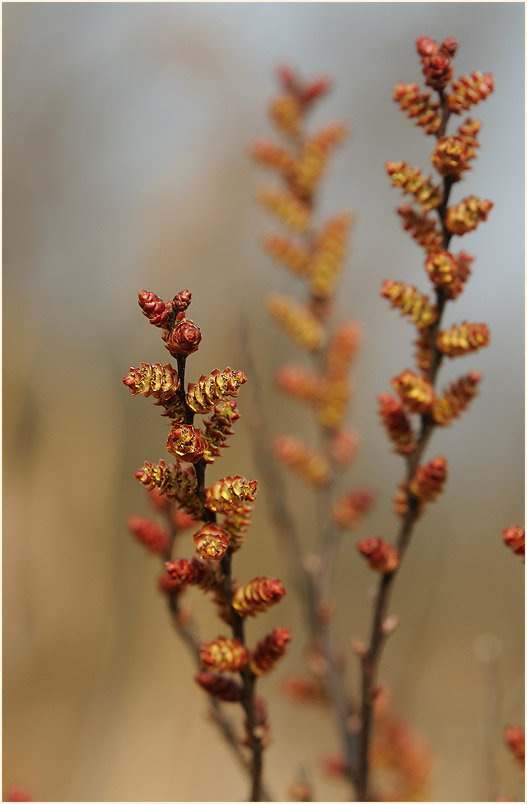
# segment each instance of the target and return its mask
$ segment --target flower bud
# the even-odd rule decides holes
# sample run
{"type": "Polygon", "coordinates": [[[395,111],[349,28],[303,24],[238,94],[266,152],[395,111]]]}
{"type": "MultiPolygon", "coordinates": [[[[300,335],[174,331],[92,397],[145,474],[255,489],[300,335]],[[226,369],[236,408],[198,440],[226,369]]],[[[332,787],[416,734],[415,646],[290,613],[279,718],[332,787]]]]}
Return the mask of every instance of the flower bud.
{"type": "Polygon", "coordinates": [[[177,321],[174,327],[170,330],[165,330],[163,334],[163,338],[166,347],[172,356],[188,356],[197,350],[202,337],[200,329],[192,320],[183,318],[177,321]]]}
{"type": "Polygon", "coordinates": [[[167,450],[173,455],[183,461],[191,463],[195,463],[200,460],[203,455],[206,445],[202,435],[199,429],[187,424],[177,424],[170,432],[166,446],[167,450]]]}
{"type": "Polygon", "coordinates": [[[444,177],[448,176],[454,181],[460,181],[463,171],[469,169],[468,161],[470,157],[469,149],[466,142],[463,138],[454,136],[440,138],[432,155],[430,160],[438,172],[444,177]]]}
{"type": "Polygon", "coordinates": [[[392,379],[391,384],[399,395],[403,403],[410,412],[421,413],[425,413],[429,412],[434,401],[434,390],[431,384],[425,377],[416,374],[410,370],[406,370],[399,375],[392,379]]]}
{"type": "Polygon", "coordinates": [[[413,478],[409,485],[410,492],[421,502],[429,502],[433,501],[442,493],[447,477],[447,461],[443,456],[439,456],[421,467],[417,469],[413,478]]]}
{"type": "Polygon", "coordinates": [[[247,663],[247,650],[239,640],[219,636],[212,642],[202,646],[200,650],[200,659],[203,666],[216,672],[235,671],[239,670],[247,663]]]}
{"type": "Polygon", "coordinates": [[[357,548],[362,555],[366,558],[371,568],[382,574],[387,574],[393,572],[397,567],[399,563],[399,555],[397,549],[380,538],[376,537],[369,537],[362,540],[357,544],[357,548]]]}
{"type": "Polygon", "coordinates": [[[286,593],[281,581],[263,576],[256,578],[252,581],[244,586],[236,589],[232,601],[232,606],[239,615],[243,617],[250,616],[255,616],[260,612],[264,612],[272,605],[277,604],[286,593]]]}
{"type": "Polygon", "coordinates": [[[178,312],[184,312],[189,306],[191,302],[191,292],[188,290],[183,290],[174,296],[172,303],[174,309],[178,312]]]}
{"type": "Polygon", "coordinates": [[[220,561],[229,546],[229,534],[214,523],[205,523],[193,536],[197,551],[201,558],[207,560],[220,561]]]}
{"type": "Polygon", "coordinates": [[[172,302],[165,302],[153,292],[142,290],[138,295],[138,301],[144,315],[149,319],[151,324],[158,327],[164,327],[168,321],[172,312],[172,302]]]}
{"type": "Polygon", "coordinates": [[[249,660],[249,668],[253,674],[259,676],[269,673],[274,667],[279,660],[285,653],[289,642],[291,638],[291,632],[289,628],[275,628],[273,632],[258,642],[249,660]]]}

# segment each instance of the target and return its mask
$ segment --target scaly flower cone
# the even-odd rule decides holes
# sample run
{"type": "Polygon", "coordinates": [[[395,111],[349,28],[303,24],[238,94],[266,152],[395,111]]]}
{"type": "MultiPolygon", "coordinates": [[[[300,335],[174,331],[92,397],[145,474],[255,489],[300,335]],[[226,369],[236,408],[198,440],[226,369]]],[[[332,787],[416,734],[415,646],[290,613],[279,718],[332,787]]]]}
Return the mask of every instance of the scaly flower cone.
{"type": "Polygon", "coordinates": [[[281,263],[293,274],[303,276],[307,275],[310,258],[309,252],[305,249],[286,237],[274,233],[264,236],[263,241],[263,245],[265,249],[273,258],[281,263]]]}
{"type": "Polygon", "coordinates": [[[391,384],[398,394],[408,411],[416,413],[426,413],[431,410],[435,397],[433,387],[429,381],[424,377],[409,370],[406,370],[391,380],[391,384]]]}
{"type": "Polygon", "coordinates": [[[392,186],[400,187],[403,191],[403,193],[413,195],[416,201],[420,203],[423,209],[427,211],[438,207],[441,202],[441,193],[440,189],[432,184],[429,178],[425,179],[422,175],[420,169],[413,169],[407,162],[386,162],[386,169],[392,180],[392,186]]]}
{"type": "Polygon", "coordinates": [[[183,317],[184,313],[182,312],[177,315],[177,320],[174,327],[170,329],[165,329],[162,336],[165,343],[165,347],[173,357],[185,357],[197,351],[202,337],[200,328],[191,320],[183,317]]]}
{"type": "Polygon", "coordinates": [[[314,451],[294,436],[285,435],[276,439],[273,443],[273,452],[277,458],[300,475],[305,482],[316,487],[326,485],[329,480],[330,467],[324,456],[314,451]]]}
{"type": "Polygon", "coordinates": [[[324,331],[321,325],[307,307],[301,306],[289,298],[274,294],[268,298],[266,307],[271,316],[287,335],[299,346],[309,351],[318,350],[324,342],[324,331]]]}
{"type": "Polygon", "coordinates": [[[426,328],[433,324],[437,317],[437,311],[429,302],[428,297],[423,294],[414,287],[401,282],[397,282],[390,280],[384,280],[381,290],[381,296],[389,300],[392,307],[400,309],[402,316],[407,315],[412,323],[416,325],[418,329],[426,328]]]}
{"type": "Polygon", "coordinates": [[[160,363],[149,364],[145,363],[141,363],[139,368],[131,367],[128,374],[122,381],[129,389],[132,395],[142,394],[144,397],[153,396],[156,400],[156,404],[163,405],[172,401],[177,395],[180,383],[178,375],[170,364],[161,365],[160,363]]]}
{"type": "Polygon", "coordinates": [[[247,480],[241,476],[229,476],[216,482],[210,487],[206,489],[205,500],[205,505],[209,510],[224,513],[233,513],[248,502],[253,502],[257,493],[258,483],[256,480],[247,480]]]}
{"type": "Polygon", "coordinates": [[[235,371],[228,367],[222,371],[215,369],[209,376],[201,375],[197,383],[189,383],[186,401],[190,409],[196,413],[203,414],[210,412],[217,402],[223,400],[227,397],[237,397],[241,386],[248,380],[242,371],[235,371]]]}
{"type": "Polygon", "coordinates": [[[238,550],[242,544],[246,533],[251,523],[251,518],[252,506],[248,504],[238,506],[234,511],[226,513],[222,524],[229,535],[229,544],[231,551],[238,550]]]}
{"type": "Polygon", "coordinates": [[[372,492],[369,489],[359,488],[346,493],[336,499],[333,506],[333,517],[335,521],[341,528],[348,529],[352,529],[358,526],[367,512],[371,509],[374,499],[372,492]]]}
{"type": "Polygon", "coordinates": [[[423,466],[418,468],[412,480],[409,485],[409,490],[416,498],[422,502],[433,502],[442,493],[447,477],[447,464],[446,460],[443,456],[439,456],[423,466]]]}
{"type": "Polygon", "coordinates": [[[213,523],[205,523],[193,536],[197,551],[202,559],[216,561],[220,561],[226,552],[229,546],[229,535],[221,528],[213,523]]]}
{"type": "Polygon", "coordinates": [[[481,200],[474,196],[469,196],[455,206],[448,208],[446,215],[446,225],[449,232],[456,235],[461,236],[476,229],[481,222],[486,221],[490,212],[493,207],[493,202],[486,200],[481,200]]]}
{"type": "Polygon", "coordinates": [[[289,628],[275,628],[272,633],[267,636],[262,640],[258,642],[249,659],[249,668],[253,674],[259,676],[267,674],[273,670],[276,664],[285,653],[289,642],[291,638],[291,632],[289,628]]]}
{"type": "Polygon", "coordinates": [[[255,579],[244,586],[237,589],[234,593],[232,601],[232,606],[237,613],[242,617],[255,616],[259,613],[265,611],[271,606],[279,602],[286,592],[281,581],[263,576],[255,579]]]}
{"type": "Polygon", "coordinates": [[[406,111],[407,115],[410,119],[414,119],[415,125],[423,127],[426,134],[435,134],[438,130],[441,124],[441,116],[438,112],[440,105],[437,101],[434,103],[430,102],[430,93],[421,92],[417,84],[409,84],[399,83],[394,87],[393,99],[399,103],[402,111],[406,111]]]}
{"type": "Polygon", "coordinates": [[[468,163],[471,158],[475,156],[475,152],[469,148],[468,144],[464,138],[456,136],[443,137],[439,139],[434,152],[430,158],[430,160],[437,171],[444,177],[449,177],[454,182],[459,181],[462,177],[464,171],[471,169],[471,167],[468,163]]]}
{"type": "Polygon", "coordinates": [[[452,90],[447,98],[447,107],[454,113],[459,114],[487,98],[494,88],[494,80],[492,75],[487,73],[483,74],[479,71],[474,71],[470,76],[462,76],[456,81],[452,82],[452,90]]]}
{"type": "Polygon", "coordinates": [[[427,252],[437,251],[441,249],[442,245],[442,237],[441,233],[437,228],[435,220],[429,218],[426,212],[419,212],[413,209],[410,204],[405,204],[397,208],[397,212],[402,220],[402,225],[404,230],[409,232],[412,238],[427,252]]]}
{"type": "Polygon", "coordinates": [[[443,397],[437,397],[432,408],[432,416],[435,422],[442,426],[447,426],[452,423],[453,419],[458,418],[477,394],[482,377],[480,373],[476,371],[472,371],[451,384],[443,393],[443,397]]]}
{"type": "Polygon", "coordinates": [[[127,525],[130,531],[136,539],[152,552],[161,555],[165,554],[170,545],[170,539],[168,534],[165,530],[148,518],[143,516],[133,516],[128,518],[127,525]]]}
{"type": "Polygon", "coordinates": [[[416,437],[402,404],[390,394],[382,394],[378,396],[379,406],[379,412],[381,420],[394,447],[394,452],[404,455],[410,453],[415,449],[416,443],[416,437]]]}
{"type": "Polygon", "coordinates": [[[234,422],[240,417],[235,401],[224,400],[214,407],[214,413],[210,420],[204,420],[205,431],[202,433],[205,443],[203,458],[207,463],[213,463],[220,454],[220,450],[228,446],[226,443],[228,436],[233,434],[231,427],[234,422]]]}
{"type": "Polygon", "coordinates": [[[194,474],[190,471],[171,464],[160,461],[157,465],[146,461],[143,468],[135,473],[136,479],[149,490],[156,487],[160,493],[165,495],[170,499],[174,499],[190,514],[200,518],[203,511],[202,505],[196,494],[196,483],[194,474]]]}
{"type": "Polygon", "coordinates": [[[242,698],[242,688],[235,680],[223,675],[202,671],[195,676],[195,680],[202,689],[222,702],[239,702],[242,698]]]}
{"type": "Polygon", "coordinates": [[[276,216],[282,223],[290,228],[295,232],[300,233],[305,232],[309,225],[310,221],[310,214],[309,207],[299,199],[293,192],[286,190],[276,190],[270,187],[264,187],[258,193],[256,197],[259,202],[270,212],[276,216]]]}
{"type": "Polygon", "coordinates": [[[220,636],[210,643],[203,645],[200,650],[200,656],[201,662],[204,667],[217,672],[233,672],[239,670],[246,665],[248,656],[246,648],[239,640],[220,636]]]}
{"type": "Polygon", "coordinates": [[[138,295],[138,301],[144,315],[149,319],[151,324],[157,327],[164,327],[168,322],[172,314],[172,301],[165,302],[153,292],[142,290],[138,295]]]}
{"type": "Polygon", "coordinates": [[[454,326],[448,330],[440,332],[436,341],[438,349],[444,354],[450,357],[461,356],[478,350],[483,347],[488,345],[489,341],[489,330],[485,324],[464,322],[460,325],[454,326]]]}
{"type": "Polygon", "coordinates": [[[170,432],[166,446],[167,450],[174,456],[180,460],[191,463],[195,463],[202,458],[206,445],[200,430],[191,425],[181,424],[177,424],[170,432]]]}
{"type": "Polygon", "coordinates": [[[397,549],[379,537],[369,537],[360,541],[357,545],[357,549],[366,559],[372,569],[384,575],[393,572],[397,567],[399,563],[399,555],[397,549]]]}
{"type": "Polygon", "coordinates": [[[503,530],[503,542],[517,555],[525,556],[525,530],[517,525],[512,525],[503,530]]]}

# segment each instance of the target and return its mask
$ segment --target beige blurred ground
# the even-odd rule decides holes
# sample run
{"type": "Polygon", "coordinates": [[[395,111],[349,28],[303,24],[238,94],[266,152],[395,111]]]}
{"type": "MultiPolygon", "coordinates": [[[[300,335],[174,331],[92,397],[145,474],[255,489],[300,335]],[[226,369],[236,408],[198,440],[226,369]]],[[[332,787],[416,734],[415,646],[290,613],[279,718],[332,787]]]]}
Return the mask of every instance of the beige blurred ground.
{"type": "MultiPolygon", "coordinates": [[[[389,102],[394,80],[419,80],[412,40],[419,34],[460,39],[458,71],[487,70],[496,74],[497,93],[481,109],[483,149],[466,189],[496,201],[491,217],[465,247],[478,255],[473,278],[451,317],[488,321],[492,330],[492,347],[462,364],[484,371],[484,390],[471,412],[452,429],[436,436],[428,454],[446,453],[451,464],[448,492],[420,525],[391,606],[403,623],[382,658],[382,678],[392,687],[398,710],[426,737],[436,759],[429,794],[431,800],[486,800],[494,791],[522,798],[522,781],[500,741],[503,725],[523,721],[523,566],[501,546],[501,528],[523,518],[523,180],[523,6],[516,4],[27,4],[4,4],[4,630],[4,784],[21,783],[39,800],[240,800],[247,788],[227,750],[206,720],[204,697],[191,680],[193,666],[172,632],[155,586],[157,564],[128,537],[123,521],[145,505],[132,473],[146,460],[163,458],[166,426],[148,401],[132,399],[119,382],[131,364],[166,360],[166,351],[136,306],[136,291],[145,286],[168,298],[186,285],[193,291],[192,317],[202,326],[204,341],[191,365],[192,376],[229,364],[241,365],[237,329],[242,314],[251,322],[251,336],[273,434],[304,426],[293,405],[276,396],[269,377],[282,360],[295,354],[267,322],[261,299],[271,290],[296,292],[295,283],[275,269],[258,250],[257,237],[269,223],[250,201],[259,177],[244,154],[246,140],[269,129],[264,113],[274,64],[287,58],[307,72],[328,70],[338,84],[318,119],[339,115],[352,121],[353,139],[342,151],[326,184],[325,210],[354,206],[359,216],[350,268],[339,299],[342,313],[360,318],[367,337],[357,367],[354,424],[363,434],[363,450],[347,482],[377,488],[378,507],[360,534],[395,532],[389,499],[401,472],[400,460],[390,454],[376,420],[375,397],[410,360],[410,329],[377,297],[380,281],[389,276],[423,284],[418,251],[400,230],[392,210],[400,200],[382,173],[387,158],[424,163],[430,143],[389,102]],[[494,682],[473,648],[481,634],[495,635],[501,647],[494,682]],[[484,729],[495,696],[499,707],[489,738],[496,769],[486,765],[484,729]]],[[[292,594],[248,630],[254,639],[276,624],[291,624],[296,634],[288,661],[260,686],[270,705],[274,741],[267,755],[267,778],[276,798],[281,800],[302,761],[312,765],[319,800],[344,799],[345,790],[319,773],[319,755],[337,746],[333,730],[320,710],[299,708],[280,697],[279,678],[302,667],[302,620],[292,594]]],[[[335,584],[338,630],[346,646],[352,634],[366,635],[371,577],[356,556],[353,537],[343,543],[335,584]]],[[[266,514],[263,488],[248,543],[237,561],[237,578],[283,574],[283,559],[266,514]]],[[[255,474],[246,425],[241,421],[228,454],[210,475],[255,474]]],[[[310,498],[292,482],[288,488],[309,540],[310,498]]],[[[217,627],[209,605],[195,598],[204,636],[211,639],[217,627]]],[[[358,682],[350,656],[350,684],[358,682]]]]}

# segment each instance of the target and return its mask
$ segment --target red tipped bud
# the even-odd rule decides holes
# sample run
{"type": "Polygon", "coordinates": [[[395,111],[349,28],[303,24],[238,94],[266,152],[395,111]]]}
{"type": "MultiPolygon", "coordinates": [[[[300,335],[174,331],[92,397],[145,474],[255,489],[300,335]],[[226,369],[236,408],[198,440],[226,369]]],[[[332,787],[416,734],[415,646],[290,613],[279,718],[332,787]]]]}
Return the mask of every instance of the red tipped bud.
{"type": "Polygon", "coordinates": [[[197,551],[201,558],[216,561],[220,561],[229,546],[229,534],[225,532],[222,528],[212,523],[205,523],[193,536],[197,551]]]}
{"type": "Polygon", "coordinates": [[[255,616],[260,612],[264,612],[271,606],[279,602],[286,593],[281,581],[264,576],[256,578],[244,586],[235,590],[232,602],[232,606],[239,615],[243,617],[250,616],[255,616]]]}
{"type": "Polygon", "coordinates": [[[238,683],[229,677],[209,672],[202,671],[195,676],[196,682],[209,694],[224,702],[239,702],[242,697],[242,689],[238,683]]]}
{"type": "Polygon", "coordinates": [[[285,653],[289,642],[291,638],[291,632],[289,628],[275,628],[272,633],[267,636],[262,640],[258,642],[250,658],[249,667],[252,673],[259,676],[269,673],[274,667],[279,660],[285,653]]]}
{"type": "Polygon", "coordinates": [[[420,36],[416,41],[416,46],[418,54],[422,57],[428,57],[436,53],[439,49],[439,45],[434,40],[429,37],[425,36],[420,36]]]}
{"type": "Polygon", "coordinates": [[[192,320],[183,318],[177,321],[175,325],[172,329],[164,331],[163,338],[166,347],[172,356],[187,356],[194,352],[198,349],[201,339],[201,330],[192,320]]]}
{"type": "Polygon", "coordinates": [[[169,320],[172,310],[172,302],[165,302],[153,292],[142,290],[138,295],[138,301],[144,315],[149,319],[151,324],[158,327],[164,327],[169,320]]]}
{"type": "Polygon", "coordinates": [[[153,553],[162,554],[166,553],[170,546],[170,539],[167,533],[155,523],[146,517],[140,516],[133,516],[127,519],[128,528],[135,537],[148,549],[153,553]]]}
{"type": "Polygon", "coordinates": [[[447,477],[447,461],[443,456],[439,456],[423,466],[418,468],[409,486],[410,492],[422,502],[429,502],[433,501],[442,493],[447,477]]]}
{"type": "Polygon", "coordinates": [[[397,567],[399,563],[399,555],[397,549],[380,538],[376,537],[369,537],[362,540],[357,544],[357,548],[362,555],[366,558],[371,568],[382,574],[387,574],[393,572],[397,567]]]}
{"type": "Polygon", "coordinates": [[[174,296],[172,303],[174,308],[178,312],[184,312],[189,306],[191,302],[191,293],[189,290],[185,289],[174,296]]]}
{"type": "Polygon", "coordinates": [[[433,53],[429,56],[425,56],[422,60],[422,70],[426,80],[426,85],[438,90],[444,89],[449,83],[453,76],[453,69],[449,56],[439,51],[433,53]]]}
{"type": "Polygon", "coordinates": [[[525,556],[525,530],[517,525],[511,525],[511,526],[503,530],[503,541],[515,554],[525,556]]]}

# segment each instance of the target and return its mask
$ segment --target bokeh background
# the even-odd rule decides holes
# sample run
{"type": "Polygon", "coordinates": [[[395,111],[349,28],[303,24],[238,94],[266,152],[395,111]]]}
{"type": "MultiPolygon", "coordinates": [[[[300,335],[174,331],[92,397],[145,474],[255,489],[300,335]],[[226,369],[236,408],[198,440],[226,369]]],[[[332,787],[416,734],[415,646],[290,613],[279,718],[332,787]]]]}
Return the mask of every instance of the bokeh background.
{"type": "MultiPolygon", "coordinates": [[[[337,117],[351,121],[352,137],[335,159],[324,186],[321,213],[352,207],[358,215],[349,267],[338,295],[341,313],[361,320],[366,338],[355,368],[354,426],[362,433],[363,448],[345,484],[370,485],[377,491],[377,506],[359,534],[394,535],[391,495],[402,473],[401,459],[391,454],[376,417],[376,397],[411,360],[412,329],[377,294],[383,278],[399,278],[425,287],[420,251],[401,229],[393,210],[402,200],[385,175],[384,161],[405,159],[426,169],[431,143],[390,101],[394,82],[421,80],[413,41],[420,35],[459,38],[456,72],[492,71],[497,91],[473,113],[483,121],[480,156],[455,200],[472,193],[495,201],[489,221],[461,244],[478,257],[466,293],[447,312],[448,325],[464,319],[488,322],[493,335],[490,349],[443,367],[441,381],[474,367],[486,376],[481,395],[459,423],[435,434],[427,455],[446,454],[451,465],[447,492],[420,523],[391,604],[402,624],[385,649],[381,677],[392,689],[396,710],[425,737],[435,759],[428,793],[431,800],[487,800],[500,793],[522,798],[522,779],[501,742],[505,723],[523,723],[523,592],[521,563],[501,543],[501,530],[512,522],[523,524],[523,277],[524,7],[517,3],[100,3],[4,3],[4,286],[3,752],[4,784],[24,784],[38,800],[240,800],[247,785],[206,717],[205,697],[192,680],[193,664],[171,629],[155,584],[159,565],[129,538],[125,518],[147,508],[133,473],[144,461],[163,458],[167,426],[148,400],[132,399],[120,381],[130,366],[168,358],[156,331],[140,314],[135,295],[143,286],[167,298],[186,286],[193,291],[192,317],[203,328],[203,343],[190,365],[191,378],[229,364],[241,368],[240,323],[249,321],[249,342],[273,435],[290,430],[310,438],[309,418],[273,389],[272,371],[297,353],[269,322],[262,306],[267,292],[299,292],[300,288],[260,251],[257,240],[271,221],[251,200],[263,174],[247,159],[246,144],[253,136],[271,133],[265,107],[275,88],[274,67],[285,60],[308,75],[325,71],[335,77],[335,89],[315,114],[314,123],[337,117]]],[[[346,790],[320,773],[320,756],[338,746],[323,710],[294,706],[278,690],[281,677],[302,668],[302,620],[298,602],[292,596],[250,625],[251,639],[281,623],[296,629],[288,660],[260,686],[270,705],[274,741],[267,754],[267,779],[280,800],[302,762],[309,763],[319,800],[343,799],[346,790]]],[[[351,635],[367,635],[373,577],[355,553],[355,535],[343,540],[335,581],[336,627],[349,653],[351,635]]],[[[250,536],[235,563],[241,581],[258,574],[285,575],[283,557],[269,521],[262,488],[250,536]]],[[[233,472],[257,477],[247,423],[241,420],[226,457],[210,471],[210,478],[233,472]]],[[[299,484],[286,485],[310,543],[311,500],[299,484]]],[[[209,600],[193,599],[205,639],[218,633],[209,600]]],[[[357,684],[357,667],[350,657],[350,684],[357,684]]]]}

